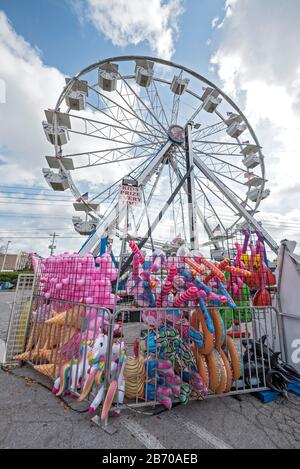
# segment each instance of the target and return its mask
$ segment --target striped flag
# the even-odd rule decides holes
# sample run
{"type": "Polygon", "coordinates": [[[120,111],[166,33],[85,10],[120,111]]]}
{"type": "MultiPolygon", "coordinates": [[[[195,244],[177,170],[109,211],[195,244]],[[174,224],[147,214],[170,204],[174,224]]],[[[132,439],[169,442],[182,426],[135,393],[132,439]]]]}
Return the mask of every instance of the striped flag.
{"type": "Polygon", "coordinates": [[[76,201],[76,202],[87,201],[89,197],[88,192],[85,193],[79,197],[76,201]]]}
{"type": "Polygon", "coordinates": [[[214,234],[217,232],[221,232],[221,227],[219,223],[214,229],[212,232],[214,234]]]}

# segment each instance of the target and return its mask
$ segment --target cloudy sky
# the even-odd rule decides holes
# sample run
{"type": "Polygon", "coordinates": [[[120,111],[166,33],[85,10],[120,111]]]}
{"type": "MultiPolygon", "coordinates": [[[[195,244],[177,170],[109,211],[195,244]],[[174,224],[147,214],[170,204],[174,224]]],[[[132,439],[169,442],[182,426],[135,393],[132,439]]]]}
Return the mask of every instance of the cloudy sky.
{"type": "Polygon", "coordinates": [[[47,254],[50,233],[54,230],[60,234],[57,244],[59,251],[78,249],[83,241],[75,235],[70,221],[73,213],[71,196],[66,193],[58,194],[48,190],[40,173],[44,165],[43,157],[49,150],[41,125],[43,109],[54,106],[63,85],[65,76],[71,76],[89,64],[106,57],[125,54],[141,54],[159,56],[195,69],[222,88],[242,108],[258,135],[266,160],[267,177],[272,194],[261,206],[258,216],[278,242],[285,237],[300,240],[300,159],[299,155],[300,115],[300,2],[295,0],[130,0],[0,0],[0,212],[1,216],[0,245],[12,240],[10,250],[15,252],[21,249],[38,251],[43,255],[47,254]]]}

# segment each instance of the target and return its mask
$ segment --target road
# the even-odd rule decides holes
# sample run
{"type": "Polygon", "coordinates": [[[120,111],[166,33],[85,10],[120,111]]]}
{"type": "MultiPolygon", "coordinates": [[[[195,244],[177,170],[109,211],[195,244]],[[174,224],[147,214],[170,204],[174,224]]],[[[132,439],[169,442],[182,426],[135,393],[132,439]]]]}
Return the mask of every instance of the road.
{"type": "MultiPolygon", "coordinates": [[[[241,402],[230,397],[211,399],[201,402],[191,402],[186,406],[181,406],[157,416],[151,416],[127,410],[118,418],[110,419],[118,431],[113,435],[109,435],[92,423],[89,415],[77,413],[71,410],[48,390],[35,382],[37,380],[47,386],[51,386],[50,382],[39,375],[27,366],[13,370],[15,376],[0,370],[0,387],[1,391],[0,410],[0,448],[90,448],[119,449],[140,448],[165,449],[205,449],[216,448],[223,449],[232,448],[295,448],[300,449],[300,412],[299,399],[292,396],[286,404],[279,401],[264,406],[254,396],[243,396],[241,402]]],[[[70,401],[72,406],[81,410],[86,408],[86,404],[70,401]]],[[[146,410],[152,413],[152,408],[146,410]]]]}

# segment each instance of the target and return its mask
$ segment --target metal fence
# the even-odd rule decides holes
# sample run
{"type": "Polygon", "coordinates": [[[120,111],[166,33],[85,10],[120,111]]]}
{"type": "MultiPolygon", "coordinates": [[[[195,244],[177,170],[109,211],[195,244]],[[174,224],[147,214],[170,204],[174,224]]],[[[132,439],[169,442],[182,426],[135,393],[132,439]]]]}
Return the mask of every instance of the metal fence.
{"type": "Polygon", "coordinates": [[[156,311],[162,313],[159,327],[148,326],[143,320],[143,315],[152,312],[149,308],[124,307],[119,305],[114,314],[107,309],[53,299],[38,296],[33,299],[29,333],[24,353],[16,357],[32,364],[36,370],[50,378],[54,383],[54,392],[58,395],[65,393],[90,403],[90,413],[95,412],[99,408],[102,414],[110,405],[115,413],[124,407],[137,407],[162,405],[169,409],[176,402],[186,403],[190,400],[255,392],[267,389],[267,376],[271,358],[271,350],[280,350],[280,330],[278,326],[278,314],[275,308],[239,308],[235,310],[209,309],[214,331],[208,329],[199,308],[184,308],[176,312],[172,309],[161,308],[156,311]],[[229,327],[223,328],[222,323],[229,327]]]}
{"type": "MultiPolygon", "coordinates": [[[[184,258],[168,259],[167,269],[162,265],[155,269],[154,278],[148,278],[145,270],[141,273],[142,282],[136,282],[134,277],[136,265],[131,267],[120,277],[120,269],[107,260],[99,261],[99,272],[92,257],[83,262],[75,256],[65,262],[63,258],[51,263],[43,262],[37,272],[37,280],[29,314],[26,309],[26,322],[22,330],[27,342],[18,343],[16,334],[9,356],[15,360],[22,360],[32,364],[37,371],[50,378],[54,382],[53,392],[57,395],[68,394],[80,401],[89,401],[91,414],[101,409],[102,420],[107,422],[109,409],[118,414],[122,407],[150,406],[161,405],[169,409],[176,403],[186,404],[191,399],[202,400],[209,397],[244,394],[267,389],[272,350],[283,351],[283,341],[280,317],[274,306],[253,306],[253,297],[251,285],[238,294],[235,309],[224,298],[224,291],[211,273],[203,271],[200,281],[194,271],[197,266],[184,258]],[[179,273],[178,278],[168,290],[167,300],[162,298],[163,285],[170,276],[170,268],[179,273]],[[186,288],[192,281],[194,286],[188,289],[195,295],[196,283],[200,296],[193,299],[197,306],[191,306],[190,298],[186,297],[186,288]],[[201,302],[200,288],[204,291],[208,302],[201,302]],[[113,282],[114,270],[119,273],[113,282]],[[189,265],[190,271],[182,265],[189,265]]],[[[23,299],[23,309],[19,307],[19,316],[14,315],[14,330],[20,330],[21,318],[26,304],[23,299]]],[[[234,269],[228,272],[227,287],[236,283],[234,269]]],[[[147,259],[148,266],[156,259],[147,259]]],[[[237,278],[242,272],[236,271],[237,278]]]]}
{"type": "Polygon", "coordinates": [[[35,278],[33,274],[19,274],[15,294],[12,306],[6,342],[6,349],[3,360],[4,364],[15,364],[17,363],[14,357],[23,351],[25,344],[32,299],[33,295],[35,278]]]}

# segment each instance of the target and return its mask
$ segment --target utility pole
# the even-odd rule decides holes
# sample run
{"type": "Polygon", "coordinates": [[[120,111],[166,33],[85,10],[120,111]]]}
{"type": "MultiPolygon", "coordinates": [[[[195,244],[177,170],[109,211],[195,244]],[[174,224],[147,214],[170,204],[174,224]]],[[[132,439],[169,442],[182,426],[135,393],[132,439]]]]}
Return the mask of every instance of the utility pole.
{"type": "Polygon", "coordinates": [[[9,245],[11,242],[12,241],[7,241],[6,249],[5,250],[4,257],[1,269],[1,272],[3,272],[5,265],[8,251],[9,245]]]}
{"type": "Polygon", "coordinates": [[[56,237],[60,235],[56,234],[56,233],[57,232],[53,232],[53,233],[49,235],[52,236],[52,241],[48,248],[49,248],[50,252],[50,254],[52,257],[56,248],[55,241],[56,237]]]}

